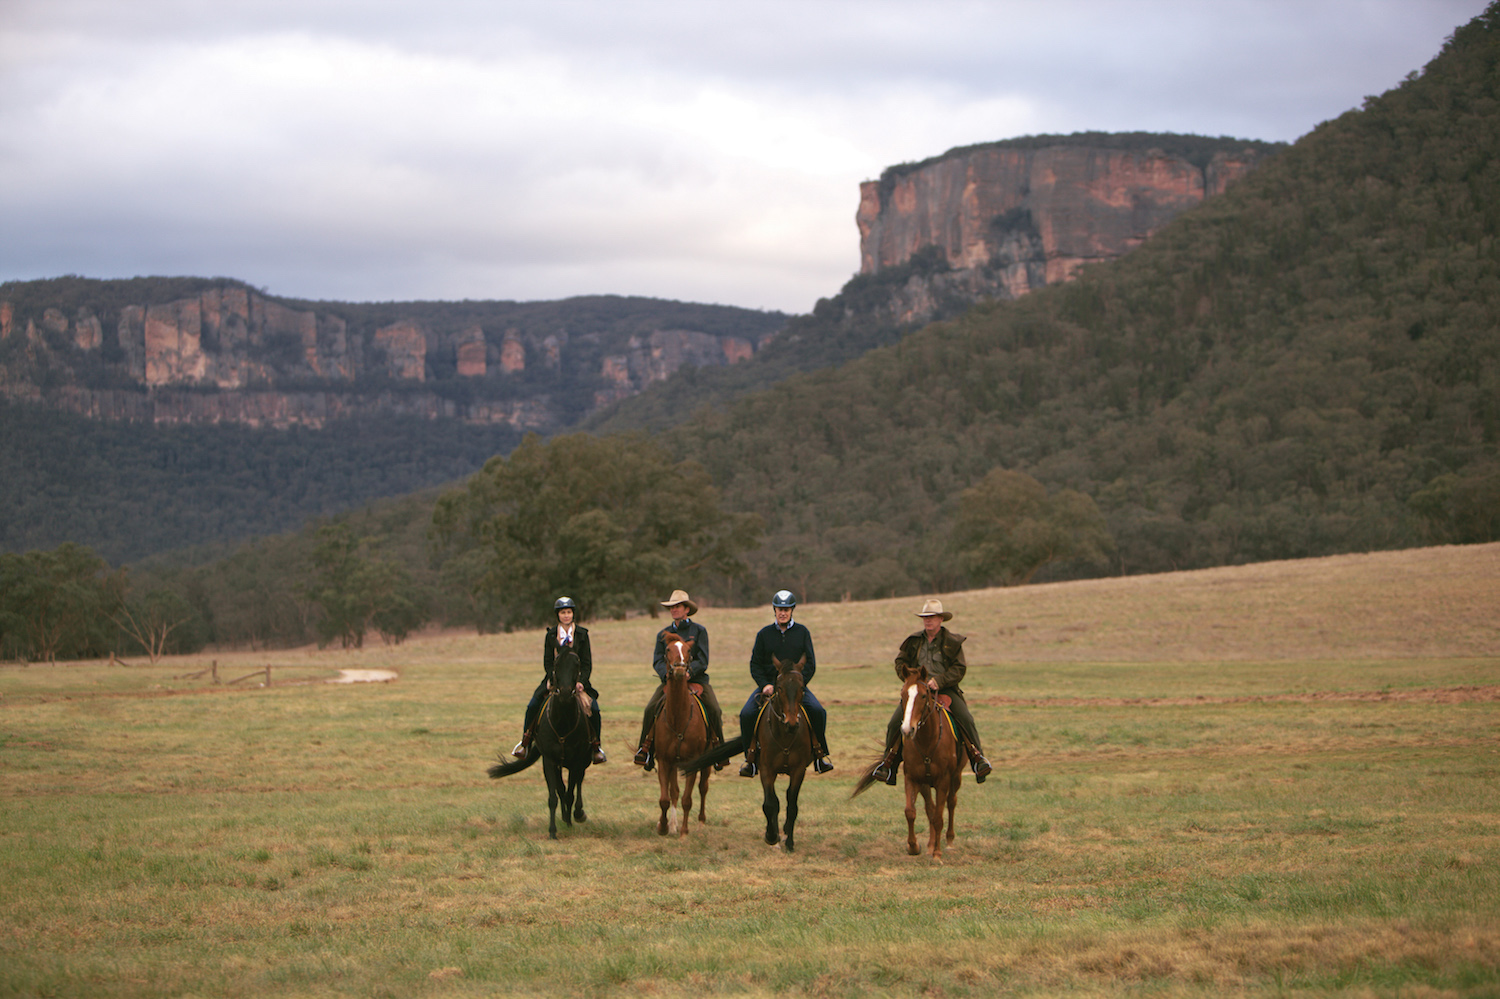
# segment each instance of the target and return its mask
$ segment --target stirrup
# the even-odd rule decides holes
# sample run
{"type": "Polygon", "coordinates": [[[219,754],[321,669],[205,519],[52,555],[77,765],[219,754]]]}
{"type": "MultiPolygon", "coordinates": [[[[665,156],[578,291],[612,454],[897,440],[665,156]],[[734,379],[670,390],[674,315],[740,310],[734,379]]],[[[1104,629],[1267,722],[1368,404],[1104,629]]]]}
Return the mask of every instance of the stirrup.
{"type": "Polygon", "coordinates": [[[816,757],[812,765],[815,772],[819,774],[830,772],[834,769],[834,765],[825,757],[816,757]]]}
{"type": "Polygon", "coordinates": [[[756,776],[758,772],[757,764],[751,760],[747,759],[739,771],[739,776],[748,778],[756,776]]]}
{"type": "Polygon", "coordinates": [[[592,747],[592,763],[596,765],[607,763],[608,759],[599,744],[595,743],[592,747]]]}
{"type": "Polygon", "coordinates": [[[983,783],[992,771],[992,765],[982,753],[976,753],[971,759],[971,766],[975,777],[976,783],[983,783]]]}
{"type": "Polygon", "coordinates": [[[652,759],[652,753],[649,747],[643,745],[637,751],[634,756],[633,761],[635,765],[642,766],[649,770],[652,759]]]}
{"type": "Polygon", "coordinates": [[[527,740],[523,737],[521,741],[516,744],[512,751],[511,755],[518,759],[525,759],[528,752],[527,740]]]}

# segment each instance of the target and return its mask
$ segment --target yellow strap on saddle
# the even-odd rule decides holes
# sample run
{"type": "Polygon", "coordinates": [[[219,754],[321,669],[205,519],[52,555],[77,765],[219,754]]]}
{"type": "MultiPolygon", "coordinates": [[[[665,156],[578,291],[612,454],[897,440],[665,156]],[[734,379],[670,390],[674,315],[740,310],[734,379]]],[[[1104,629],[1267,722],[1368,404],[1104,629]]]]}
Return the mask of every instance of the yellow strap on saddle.
{"type": "MultiPolygon", "coordinates": [[[[756,722],[751,731],[757,735],[761,719],[766,710],[770,705],[772,698],[766,696],[762,701],[760,706],[756,714],[756,722]]],[[[804,720],[811,726],[810,718],[807,713],[806,707],[799,700],[798,708],[804,720]]],[[[747,746],[746,748],[747,752],[751,747],[747,746]]]]}
{"type": "Polygon", "coordinates": [[[962,745],[962,741],[957,734],[951,710],[943,705],[939,704],[937,706],[942,713],[945,719],[957,745],[962,745]]]}

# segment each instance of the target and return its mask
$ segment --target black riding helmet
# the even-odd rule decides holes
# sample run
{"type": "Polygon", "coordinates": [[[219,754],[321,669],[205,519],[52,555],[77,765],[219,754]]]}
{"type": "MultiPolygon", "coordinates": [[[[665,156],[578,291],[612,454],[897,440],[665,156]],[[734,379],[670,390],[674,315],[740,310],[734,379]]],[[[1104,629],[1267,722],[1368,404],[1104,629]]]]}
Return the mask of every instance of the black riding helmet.
{"type": "Polygon", "coordinates": [[[772,604],[773,608],[790,608],[795,607],[797,602],[793,592],[783,589],[778,591],[773,595],[772,604]]]}
{"type": "Polygon", "coordinates": [[[573,609],[576,617],[577,611],[575,602],[569,597],[564,596],[557,599],[554,604],[554,613],[555,617],[562,609],[573,609]]]}

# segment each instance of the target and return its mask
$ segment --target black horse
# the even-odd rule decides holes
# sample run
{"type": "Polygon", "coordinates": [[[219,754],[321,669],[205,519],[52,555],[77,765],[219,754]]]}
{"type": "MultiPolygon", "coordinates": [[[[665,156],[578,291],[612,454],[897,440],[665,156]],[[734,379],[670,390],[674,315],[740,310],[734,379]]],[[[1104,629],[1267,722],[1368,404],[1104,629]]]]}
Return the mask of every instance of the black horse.
{"type": "MultiPolygon", "coordinates": [[[[805,665],[805,657],[792,664],[772,657],[777,673],[773,691],[762,708],[755,731],[755,753],[763,791],[762,810],[766,820],[764,839],[768,845],[776,846],[779,840],[787,852],[795,851],[795,831],[800,790],[813,756],[813,737],[801,707],[804,684],[802,669],[805,665]],[[780,803],[775,787],[777,776],[787,774],[785,822],[781,830],[785,838],[777,836],[780,803]]],[[[744,750],[743,737],[735,737],[682,766],[683,771],[690,774],[731,758],[744,750]]]]}
{"type": "Polygon", "coordinates": [[[562,818],[569,825],[586,821],[582,795],[582,786],[585,774],[592,761],[591,736],[588,718],[594,708],[588,694],[576,689],[580,670],[580,659],[570,647],[558,651],[554,663],[552,692],[548,696],[537,723],[531,752],[522,760],[508,761],[502,753],[501,761],[487,769],[490,778],[501,778],[529,768],[540,757],[548,787],[549,837],[557,840],[557,805],[562,801],[562,818]]]}

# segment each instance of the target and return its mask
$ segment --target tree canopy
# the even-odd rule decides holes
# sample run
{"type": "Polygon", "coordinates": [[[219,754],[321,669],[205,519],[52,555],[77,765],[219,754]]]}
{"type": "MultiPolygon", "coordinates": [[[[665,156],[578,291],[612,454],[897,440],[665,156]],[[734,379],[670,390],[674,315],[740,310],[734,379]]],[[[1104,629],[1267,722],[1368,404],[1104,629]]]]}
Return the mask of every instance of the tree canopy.
{"type": "Polygon", "coordinates": [[[462,488],[440,497],[432,520],[439,549],[482,609],[482,625],[511,627],[548,621],[554,599],[565,594],[576,600],[581,617],[622,615],[630,609],[650,608],[674,588],[688,588],[710,575],[733,576],[743,572],[742,555],[757,543],[760,527],[757,515],[725,513],[706,471],[696,461],[674,461],[658,444],[642,436],[597,437],[575,433],[545,441],[530,435],[507,457],[495,457],[462,488]]]}

